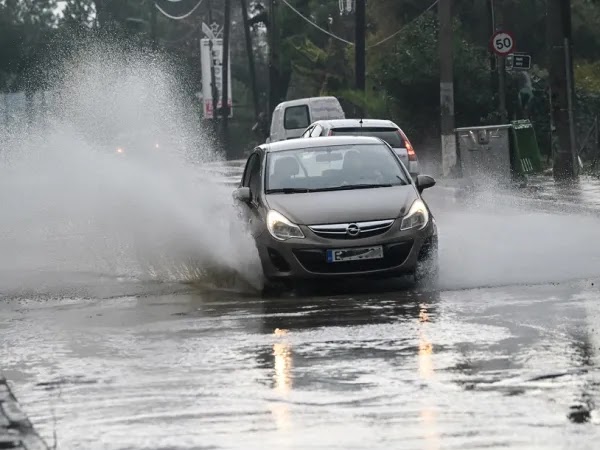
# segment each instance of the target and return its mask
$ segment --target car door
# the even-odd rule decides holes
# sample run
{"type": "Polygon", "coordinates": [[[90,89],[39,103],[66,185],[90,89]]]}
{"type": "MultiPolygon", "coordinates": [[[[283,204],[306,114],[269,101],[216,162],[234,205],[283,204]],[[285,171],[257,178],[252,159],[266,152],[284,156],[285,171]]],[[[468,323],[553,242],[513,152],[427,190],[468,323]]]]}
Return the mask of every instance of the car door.
{"type": "Polygon", "coordinates": [[[260,149],[256,149],[249,158],[247,162],[242,180],[242,187],[246,187],[250,188],[251,198],[250,202],[241,204],[241,212],[242,218],[248,225],[250,232],[254,235],[260,232],[261,228],[260,207],[262,183],[262,161],[263,153],[260,149]]]}

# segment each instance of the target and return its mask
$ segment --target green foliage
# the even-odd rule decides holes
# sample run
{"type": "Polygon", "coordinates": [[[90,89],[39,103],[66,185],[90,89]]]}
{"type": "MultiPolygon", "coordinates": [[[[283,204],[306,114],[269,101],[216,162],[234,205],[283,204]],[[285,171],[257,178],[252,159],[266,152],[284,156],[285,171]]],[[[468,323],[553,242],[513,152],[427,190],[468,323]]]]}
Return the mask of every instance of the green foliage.
{"type": "MultiPolygon", "coordinates": [[[[416,138],[437,133],[439,125],[439,69],[437,8],[420,15],[434,0],[369,0],[367,9],[368,23],[368,46],[402,30],[386,43],[367,49],[367,95],[354,90],[354,47],[334,39],[309,24],[281,2],[276,2],[277,35],[274,40],[279,52],[275,79],[269,79],[265,49],[265,27],[270,19],[265,0],[248,0],[249,10],[258,17],[254,22],[255,52],[261,102],[266,103],[268,89],[272,88],[275,99],[299,95],[337,95],[349,109],[360,107],[370,117],[388,117],[398,122],[416,138]]],[[[103,33],[131,45],[146,46],[149,42],[149,23],[154,0],[64,0],[64,18],[60,19],[54,14],[58,0],[0,0],[0,91],[43,87],[48,74],[36,69],[58,63],[56,55],[65,57],[89,39],[103,33]]],[[[463,0],[454,2],[455,20],[454,62],[456,126],[497,122],[497,99],[490,69],[490,55],[487,47],[491,32],[491,26],[487,0],[463,0]]],[[[600,110],[600,0],[572,0],[572,13],[578,120],[584,127],[600,110]]],[[[173,21],[158,15],[158,37],[163,51],[172,57],[191,96],[199,89],[200,75],[197,24],[206,10],[207,1],[189,20],[173,21]]],[[[504,20],[516,37],[517,49],[531,54],[534,64],[542,68],[546,65],[547,49],[545,27],[546,0],[504,0],[504,20]]],[[[287,0],[300,12],[324,29],[349,41],[354,41],[354,16],[339,16],[338,0],[287,0]]],[[[250,78],[245,53],[243,29],[240,25],[232,27],[232,64],[236,102],[251,106],[250,78]]],[[[550,132],[545,73],[536,67],[529,113],[536,130],[542,151],[550,147],[545,141],[550,132]]],[[[522,113],[518,104],[518,94],[523,89],[517,76],[507,78],[508,107],[511,118],[522,113]]],[[[188,12],[191,1],[163,2],[173,14],[188,12]]],[[[252,120],[253,108],[237,113],[233,122],[247,123],[252,120]]],[[[222,1],[212,1],[215,20],[221,20],[222,1]]],[[[233,0],[234,20],[241,23],[239,2],[233,0]]],[[[239,130],[232,125],[237,137],[244,125],[239,130]]]]}
{"type": "Polygon", "coordinates": [[[33,2],[27,2],[15,0],[8,0],[0,3],[0,90],[15,90],[24,88],[28,83],[27,79],[32,68],[36,66],[36,62],[44,53],[46,44],[54,33],[57,20],[54,11],[56,4],[56,0],[41,0],[33,2]]]}
{"type": "MultiPolygon", "coordinates": [[[[291,83],[297,95],[322,95],[327,92],[348,87],[350,72],[346,69],[351,64],[345,51],[347,45],[334,39],[306,22],[284,4],[280,3],[277,11],[278,15],[278,28],[279,34],[276,38],[279,43],[280,54],[279,69],[281,74],[294,74],[276,81],[275,89],[280,93],[281,100],[286,97],[291,83]]],[[[321,27],[337,35],[347,36],[351,30],[351,19],[339,16],[338,0],[290,0],[289,2],[301,13],[321,27]]]]}
{"type": "Polygon", "coordinates": [[[96,8],[93,0],[66,0],[64,5],[62,22],[66,25],[75,27],[88,26],[93,25],[96,8]]]}
{"type": "Polygon", "coordinates": [[[384,92],[372,92],[368,94],[357,90],[345,89],[333,93],[339,98],[341,103],[348,105],[344,109],[347,113],[350,108],[355,109],[359,108],[365,112],[364,118],[376,118],[389,117],[390,113],[388,105],[389,100],[384,92]]]}
{"type": "Polygon", "coordinates": [[[600,61],[596,61],[594,62],[579,62],[574,65],[574,72],[576,85],[583,90],[592,93],[600,93],[600,61]]]}
{"type": "MultiPolygon", "coordinates": [[[[439,61],[437,35],[438,31],[438,23],[435,14],[428,13],[414,22],[401,33],[388,51],[375,54],[370,59],[372,83],[386,91],[391,100],[393,117],[414,134],[421,135],[431,133],[437,129],[439,120],[439,61]]],[[[455,62],[455,110],[457,125],[476,125],[480,123],[483,114],[491,109],[491,101],[490,80],[487,51],[483,48],[472,45],[464,37],[461,25],[457,21],[455,28],[454,58],[455,62]]]]}

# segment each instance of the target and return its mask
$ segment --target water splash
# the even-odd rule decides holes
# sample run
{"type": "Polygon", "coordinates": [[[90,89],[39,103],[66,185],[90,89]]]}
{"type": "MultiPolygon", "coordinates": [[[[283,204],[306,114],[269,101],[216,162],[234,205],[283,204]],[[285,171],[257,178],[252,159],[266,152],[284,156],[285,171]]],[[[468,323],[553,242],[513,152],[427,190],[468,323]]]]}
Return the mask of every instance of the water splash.
{"type": "Polygon", "coordinates": [[[187,281],[233,273],[254,287],[260,284],[260,267],[253,243],[240,226],[227,188],[219,183],[206,164],[221,159],[198,124],[199,120],[175,70],[161,56],[127,52],[112,43],[98,42],[80,51],[54,71],[53,101],[48,108],[51,114],[29,123],[23,118],[0,132],[0,248],[0,292],[26,286],[31,288],[42,279],[46,281],[60,275],[62,283],[66,274],[92,273],[164,280],[187,281]]]}
{"type": "Polygon", "coordinates": [[[457,201],[450,201],[448,194],[445,201],[434,201],[432,206],[440,227],[440,287],[455,289],[520,284],[557,283],[600,276],[600,241],[598,237],[599,218],[578,213],[575,203],[562,210],[556,208],[555,202],[545,202],[521,196],[511,189],[501,189],[496,185],[483,185],[466,199],[460,192],[457,201]]]}

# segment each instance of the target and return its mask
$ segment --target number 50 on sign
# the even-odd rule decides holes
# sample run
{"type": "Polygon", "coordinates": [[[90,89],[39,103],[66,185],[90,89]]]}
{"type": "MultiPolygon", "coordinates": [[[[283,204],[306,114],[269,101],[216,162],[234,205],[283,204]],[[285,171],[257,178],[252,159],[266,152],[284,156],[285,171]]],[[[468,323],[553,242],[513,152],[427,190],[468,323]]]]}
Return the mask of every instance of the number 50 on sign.
{"type": "Polygon", "coordinates": [[[491,39],[490,44],[493,51],[500,56],[504,56],[510,53],[514,48],[514,38],[512,34],[508,32],[504,31],[499,31],[494,34],[491,39]]]}

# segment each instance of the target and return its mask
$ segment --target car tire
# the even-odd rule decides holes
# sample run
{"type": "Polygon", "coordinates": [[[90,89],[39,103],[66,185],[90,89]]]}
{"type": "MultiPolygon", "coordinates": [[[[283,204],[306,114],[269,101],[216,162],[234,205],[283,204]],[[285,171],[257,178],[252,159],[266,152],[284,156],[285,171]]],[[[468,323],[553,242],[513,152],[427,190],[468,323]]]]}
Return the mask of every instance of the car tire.
{"type": "Polygon", "coordinates": [[[438,281],[439,275],[439,267],[438,263],[437,258],[435,260],[431,259],[422,261],[418,263],[413,275],[415,284],[418,286],[431,287],[436,285],[438,281]]]}
{"type": "Polygon", "coordinates": [[[262,293],[263,297],[279,297],[292,289],[291,283],[285,280],[273,279],[266,279],[264,283],[262,293]]]}
{"type": "Polygon", "coordinates": [[[424,247],[413,273],[414,283],[419,286],[427,286],[429,287],[434,286],[438,283],[439,273],[438,248],[437,239],[432,241],[428,248],[424,247]]]}

